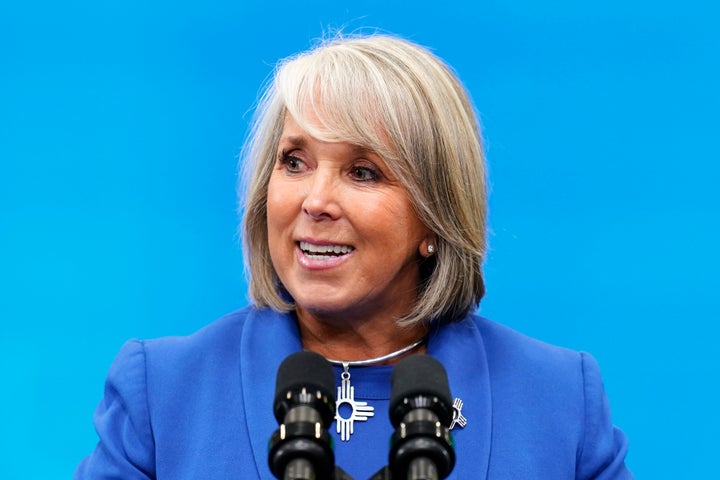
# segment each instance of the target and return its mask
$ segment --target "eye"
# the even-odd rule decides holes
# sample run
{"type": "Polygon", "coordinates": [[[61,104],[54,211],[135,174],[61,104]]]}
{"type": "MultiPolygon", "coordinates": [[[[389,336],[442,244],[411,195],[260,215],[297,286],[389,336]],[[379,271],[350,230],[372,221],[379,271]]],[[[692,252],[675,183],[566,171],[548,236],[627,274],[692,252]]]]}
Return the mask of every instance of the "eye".
{"type": "Polygon", "coordinates": [[[306,169],[306,164],[301,158],[297,156],[292,152],[287,152],[283,150],[280,155],[278,161],[280,164],[284,166],[285,170],[291,173],[298,173],[306,169]]]}
{"type": "Polygon", "coordinates": [[[353,166],[350,171],[350,176],[355,180],[363,182],[370,181],[377,181],[380,177],[380,175],[376,169],[370,167],[364,166],[353,166]]]}

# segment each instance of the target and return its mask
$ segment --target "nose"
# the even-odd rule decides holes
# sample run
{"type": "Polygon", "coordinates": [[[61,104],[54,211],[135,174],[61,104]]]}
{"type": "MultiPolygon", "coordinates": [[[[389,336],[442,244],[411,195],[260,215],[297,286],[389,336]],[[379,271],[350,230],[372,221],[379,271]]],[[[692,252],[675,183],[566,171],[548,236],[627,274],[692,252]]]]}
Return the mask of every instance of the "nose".
{"type": "Polygon", "coordinates": [[[338,181],[333,175],[331,171],[321,171],[318,168],[307,180],[307,188],[302,205],[303,212],[315,220],[336,220],[341,214],[340,200],[341,194],[338,181]]]}

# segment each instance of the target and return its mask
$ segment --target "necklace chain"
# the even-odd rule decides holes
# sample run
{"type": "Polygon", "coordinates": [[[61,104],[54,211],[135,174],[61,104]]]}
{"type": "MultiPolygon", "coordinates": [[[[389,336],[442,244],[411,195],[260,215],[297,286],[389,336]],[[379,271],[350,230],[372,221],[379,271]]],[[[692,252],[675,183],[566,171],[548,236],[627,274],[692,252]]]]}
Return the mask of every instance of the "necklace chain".
{"type": "Polygon", "coordinates": [[[349,441],[354,429],[354,425],[355,421],[367,421],[367,419],[374,416],[374,407],[366,402],[355,399],[355,388],[351,385],[349,368],[374,365],[389,361],[415,349],[427,341],[427,335],[409,345],[385,355],[364,360],[347,361],[325,358],[329,363],[342,366],[344,371],[341,374],[341,384],[337,389],[335,421],[336,419],[336,431],[340,436],[342,441],[349,441]],[[343,417],[340,412],[340,406],[344,404],[351,406],[351,414],[347,417],[343,417]]]}
{"type": "Polygon", "coordinates": [[[345,370],[350,367],[369,366],[379,364],[394,359],[419,347],[427,341],[427,336],[423,336],[423,337],[409,345],[397,350],[382,356],[363,360],[348,361],[326,358],[327,361],[335,365],[343,366],[345,370]]]}

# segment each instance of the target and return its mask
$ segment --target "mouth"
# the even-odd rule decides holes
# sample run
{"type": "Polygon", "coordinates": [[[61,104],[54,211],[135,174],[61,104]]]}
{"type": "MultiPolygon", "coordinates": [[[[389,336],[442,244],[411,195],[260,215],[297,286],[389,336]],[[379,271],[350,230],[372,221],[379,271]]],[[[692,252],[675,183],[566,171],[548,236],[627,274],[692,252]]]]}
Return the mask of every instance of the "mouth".
{"type": "Polygon", "coordinates": [[[341,257],[350,253],[354,250],[354,247],[347,245],[331,244],[319,245],[303,241],[299,241],[298,245],[303,254],[314,260],[320,260],[341,257]]]}

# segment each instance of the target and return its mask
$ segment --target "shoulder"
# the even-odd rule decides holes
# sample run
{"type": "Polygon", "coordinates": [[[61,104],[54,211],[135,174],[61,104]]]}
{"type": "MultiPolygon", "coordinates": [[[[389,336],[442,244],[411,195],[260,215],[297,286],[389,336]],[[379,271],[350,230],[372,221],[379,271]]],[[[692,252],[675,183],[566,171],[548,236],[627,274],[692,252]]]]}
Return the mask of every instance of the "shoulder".
{"type": "Polygon", "coordinates": [[[246,325],[254,318],[261,322],[271,313],[248,307],[228,314],[188,336],[165,337],[151,340],[129,340],[120,350],[108,373],[104,396],[95,414],[95,425],[101,441],[94,453],[81,463],[75,478],[108,478],[145,479],[162,470],[166,478],[189,478],[198,466],[211,470],[219,465],[228,466],[228,457],[239,463],[248,463],[250,449],[245,429],[243,394],[240,371],[240,359],[246,325]],[[224,444],[208,450],[206,445],[215,445],[216,438],[223,438],[224,444]],[[194,454],[201,449],[207,453],[198,460],[194,454]]]}
{"type": "MultiPolygon", "coordinates": [[[[577,407],[571,414],[581,415],[585,384],[585,363],[595,364],[590,356],[573,350],[549,344],[530,337],[498,323],[476,315],[469,315],[459,322],[444,325],[439,329],[433,349],[439,353],[442,359],[455,369],[463,372],[463,378],[468,375],[467,368],[484,371],[483,380],[495,399],[502,399],[501,403],[509,408],[514,404],[522,411],[530,399],[534,408],[553,407],[571,403],[577,407]]],[[[599,375],[592,375],[592,381],[599,380],[599,375]]],[[[596,372],[597,368],[591,368],[590,372],[596,372]]]]}
{"type": "Polygon", "coordinates": [[[147,348],[162,350],[180,350],[199,347],[208,344],[216,344],[220,346],[231,342],[240,335],[243,325],[250,314],[254,310],[253,307],[245,307],[227,314],[189,335],[179,336],[167,336],[143,341],[147,348]]]}
{"type": "Polygon", "coordinates": [[[186,375],[205,370],[217,372],[224,367],[236,367],[242,347],[242,338],[244,334],[246,324],[254,318],[272,315],[272,313],[249,306],[229,313],[191,334],[184,336],[170,336],[146,340],[135,340],[143,349],[148,372],[162,375],[166,381],[178,375],[186,375]]]}
{"type": "Polygon", "coordinates": [[[534,398],[546,401],[548,405],[574,404],[576,408],[575,414],[583,416],[588,391],[597,392],[604,389],[600,370],[594,358],[588,353],[551,344],[528,336],[506,326],[479,316],[472,316],[472,321],[479,329],[484,345],[490,376],[494,391],[508,391],[526,398],[534,398]]]}
{"type": "MultiPolygon", "coordinates": [[[[191,388],[196,380],[203,377],[218,379],[236,363],[244,324],[253,311],[251,306],[229,313],[188,336],[170,336],[147,340],[133,339],[127,341],[119,351],[109,370],[107,384],[111,386],[111,390],[127,390],[128,397],[144,395],[146,391],[152,390],[155,398],[167,390],[174,391],[182,390],[184,386],[191,388]],[[210,371],[213,375],[207,376],[210,371]]],[[[152,406],[152,399],[148,398],[141,404],[152,406]]]]}
{"type": "Polygon", "coordinates": [[[561,401],[572,396],[584,403],[591,399],[604,397],[604,387],[599,365],[591,354],[547,343],[521,333],[509,327],[473,314],[469,319],[479,330],[484,346],[491,378],[495,387],[512,383],[516,388],[520,383],[529,389],[555,389],[555,394],[549,393],[544,397],[556,397],[561,401]]]}
{"type": "Polygon", "coordinates": [[[496,367],[502,365],[506,368],[517,370],[526,370],[534,374],[544,372],[548,374],[555,374],[565,378],[568,373],[578,372],[582,365],[584,353],[555,345],[530,337],[511,328],[478,315],[470,315],[467,320],[473,323],[479,331],[482,338],[489,362],[496,367]]]}

